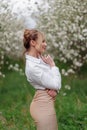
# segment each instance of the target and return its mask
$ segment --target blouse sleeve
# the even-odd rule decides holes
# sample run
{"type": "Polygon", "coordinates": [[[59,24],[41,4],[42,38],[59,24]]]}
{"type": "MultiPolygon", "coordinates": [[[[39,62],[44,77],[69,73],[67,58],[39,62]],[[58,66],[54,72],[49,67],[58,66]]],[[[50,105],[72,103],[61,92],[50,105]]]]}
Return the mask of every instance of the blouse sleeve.
{"type": "Polygon", "coordinates": [[[61,88],[61,76],[58,68],[55,66],[51,68],[50,69],[50,70],[46,72],[37,66],[36,65],[34,69],[31,69],[30,74],[31,79],[34,84],[37,84],[44,87],[45,88],[51,89],[58,90],[61,88]]]}

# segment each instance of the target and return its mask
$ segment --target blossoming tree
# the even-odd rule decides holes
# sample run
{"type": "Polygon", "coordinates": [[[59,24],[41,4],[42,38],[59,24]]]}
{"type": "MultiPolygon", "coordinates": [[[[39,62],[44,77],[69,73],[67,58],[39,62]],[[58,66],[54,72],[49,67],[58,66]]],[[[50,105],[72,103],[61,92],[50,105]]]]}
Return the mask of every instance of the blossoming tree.
{"type": "MultiPolygon", "coordinates": [[[[48,50],[57,58],[61,61],[69,64],[69,68],[72,68],[66,71],[69,73],[73,72],[81,68],[86,62],[87,64],[87,7],[87,0],[82,1],[80,0],[58,0],[53,0],[51,1],[43,1],[45,2],[41,5],[43,6],[39,6],[39,14],[40,15],[36,16],[37,20],[37,24],[41,31],[42,30],[47,36],[48,50]]],[[[63,72],[64,74],[64,71],[63,72]]]]}
{"type": "MultiPolygon", "coordinates": [[[[4,76],[2,73],[2,69],[3,65],[8,64],[9,64],[7,60],[6,62],[5,56],[10,57],[8,56],[13,57],[20,57],[21,55],[23,43],[22,42],[22,34],[24,27],[23,21],[20,21],[15,15],[11,14],[11,10],[10,10],[8,5],[6,1],[0,1],[0,77],[2,74],[3,78],[4,76]]],[[[19,65],[16,65],[16,69],[17,67],[19,65]]]]}

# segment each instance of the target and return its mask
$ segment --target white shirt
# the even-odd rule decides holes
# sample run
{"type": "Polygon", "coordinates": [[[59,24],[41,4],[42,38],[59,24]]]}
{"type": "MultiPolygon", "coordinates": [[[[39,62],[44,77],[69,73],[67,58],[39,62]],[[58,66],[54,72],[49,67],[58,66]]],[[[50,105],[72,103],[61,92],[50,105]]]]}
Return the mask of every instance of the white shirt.
{"type": "Polygon", "coordinates": [[[43,61],[40,57],[39,59],[32,56],[26,54],[25,57],[26,57],[26,61],[25,72],[27,79],[30,83],[35,89],[44,89],[48,88],[49,89],[53,89],[58,91],[61,87],[61,77],[58,67],[54,66],[52,67],[44,62],[43,61]]]}

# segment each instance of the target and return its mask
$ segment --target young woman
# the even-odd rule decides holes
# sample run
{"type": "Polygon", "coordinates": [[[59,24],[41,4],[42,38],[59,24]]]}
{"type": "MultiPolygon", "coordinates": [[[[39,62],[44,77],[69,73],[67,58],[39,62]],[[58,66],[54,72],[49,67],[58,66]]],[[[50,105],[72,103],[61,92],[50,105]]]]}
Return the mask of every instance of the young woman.
{"type": "Polygon", "coordinates": [[[61,87],[61,76],[58,67],[56,67],[54,62],[50,55],[46,56],[42,56],[42,55],[46,49],[47,46],[43,33],[40,32],[40,31],[32,29],[31,30],[27,29],[24,32],[24,36],[23,43],[24,41],[24,46],[26,49],[25,58],[26,56],[26,61],[25,72],[27,79],[36,90],[35,94],[30,106],[30,113],[35,122],[37,129],[38,130],[58,130],[57,120],[56,118],[56,114],[54,106],[55,97],[57,94],[57,93],[61,87]]]}

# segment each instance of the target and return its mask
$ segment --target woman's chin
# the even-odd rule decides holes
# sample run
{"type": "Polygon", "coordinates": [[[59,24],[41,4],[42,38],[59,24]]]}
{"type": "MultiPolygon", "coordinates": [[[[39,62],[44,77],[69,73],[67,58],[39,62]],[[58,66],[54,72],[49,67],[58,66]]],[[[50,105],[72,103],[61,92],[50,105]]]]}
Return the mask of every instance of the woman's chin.
{"type": "Polygon", "coordinates": [[[40,50],[42,51],[38,53],[40,54],[43,54],[44,53],[46,49],[42,49],[44,50],[40,50]]]}
{"type": "Polygon", "coordinates": [[[44,50],[41,52],[44,53],[46,51],[44,50]]]}
{"type": "Polygon", "coordinates": [[[43,54],[46,50],[47,49],[43,49],[43,54]]]}

